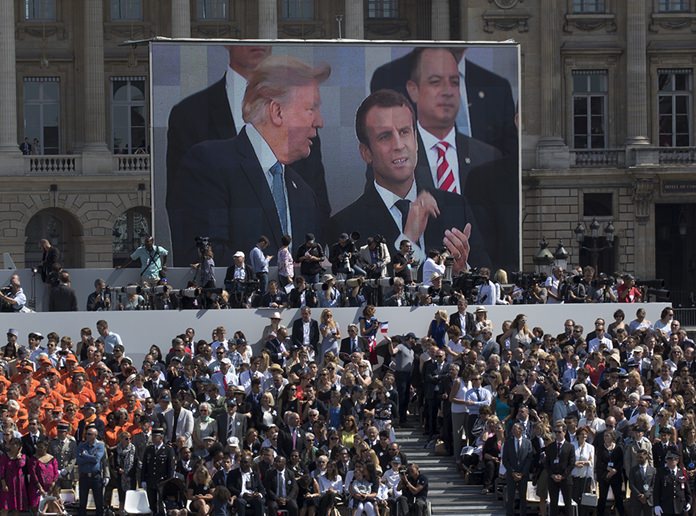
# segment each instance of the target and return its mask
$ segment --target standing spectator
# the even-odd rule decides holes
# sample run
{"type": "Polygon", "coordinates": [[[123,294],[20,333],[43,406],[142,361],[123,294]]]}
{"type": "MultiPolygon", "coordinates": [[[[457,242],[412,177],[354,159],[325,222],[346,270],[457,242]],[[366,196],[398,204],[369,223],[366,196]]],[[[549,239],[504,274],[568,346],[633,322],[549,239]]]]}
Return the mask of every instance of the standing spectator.
{"type": "Polygon", "coordinates": [[[32,146],[27,137],[26,136],[21,144],[20,142],[19,148],[23,155],[30,155],[32,152],[32,146]]]}
{"type": "Polygon", "coordinates": [[[403,427],[407,425],[406,417],[411,394],[411,378],[413,370],[414,358],[415,354],[413,348],[416,338],[413,333],[408,333],[402,338],[397,340],[395,346],[392,340],[388,338],[389,349],[394,363],[395,380],[398,400],[399,426],[403,427]]]}
{"type": "Polygon", "coordinates": [[[136,471],[137,461],[136,448],[131,439],[131,434],[126,431],[121,431],[118,436],[119,441],[116,447],[111,451],[112,469],[115,475],[114,482],[118,492],[119,500],[119,507],[123,507],[125,500],[125,493],[136,488],[136,471]]]}
{"type": "Polygon", "coordinates": [[[669,453],[666,458],[667,460],[666,466],[658,468],[654,484],[654,511],[656,516],[672,516],[680,515],[687,513],[691,510],[691,493],[689,483],[683,471],[679,466],[679,456],[674,453],[669,453]]]}
{"type": "Polygon", "coordinates": [[[154,244],[154,236],[146,235],[144,239],[144,244],[136,249],[131,255],[129,261],[124,265],[116,268],[125,268],[131,263],[136,260],[140,261],[140,273],[141,281],[150,284],[156,284],[161,278],[166,276],[166,264],[168,252],[165,248],[154,244]]]}
{"type": "Polygon", "coordinates": [[[320,356],[326,356],[327,352],[331,352],[337,357],[339,353],[339,344],[341,337],[340,328],[338,322],[334,320],[333,312],[327,308],[322,311],[320,318],[320,324],[319,328],[322,338],[320,352],[320,356]]]}
{"type": "Polygon", "coordinates": [[[433,339],[437,343],[438,348],[443,349],[445,346],[445,340],[447,335],[448,323],[448,315],[446,311],[441,309],[436,311],[433,319],[430,323],[427,334],[427,336],[433,339]]]}
{"type": "Polygon", "coordinates": [[[596,450],[595,475],[599,486],[597,513],[598,516],[604,516],[609,488],[613,493],[617,511],[622,516],[625,514],[623,503],[623,494],[622,490],[623,480],[623,449],[617,445],[617,431],[606,430],[603,435],[603,443],[597,443],[596,450]]]}
{"type": "Polygon", "coordinates": [[[265,476],[264,483],[265,484],[268,512],[272,515],[277,514],[279,510],[283,510],[287,511],[288,516],[297,516],[298,512],[298,508],[297,499],[299,488],[294,476],[286,467],[286,458],[279,454],[274,461],[274,469],[269,469],[265,476]]]}
{"type": "Polygon", "coordinates": [[[41,239],[39,242],[39,246],[42,251],[42,259],[40,269],[41,278],[44,283],[48,282],[50,273],[53,271],[55,264],[60,263],[60,253],[58,249],[52,245],[48,239],[41,239]]]}
{"type": "MultiPolygon", "coordinates": [[[[167,480],[174,476],[175,457],[173,448],[164,445],[164,429],[160,427],[152,428],[152,444],[146,448],[142,466],[141,486],[146,489],[151,510],[155,514],[159,513],[158,504],[158,492],[160,482],[167,480]]],[[[81,504],[83,498],[80,496],[81,504]]]]}
{"type": "Polygon", "coordinates": [[[36,452],[34,456],[29,458],[27,466],[29,482],[28,487],[28,496],[29,506],[33,512],[38,510],[40,498],[45,496],[53,491],[53,488],[59,477],[58,460],[47,452],[48,448],[48,441],[44,436],[36,442],[36,452]]]}
{"type": "Polygon", "coordinates": [[[483,463],[484,467],[483,489],[481,494],[489,494],[493,492],[494,488],[494,482],[498,475],[502,457],[501,453],[505,439],[505,428],[503,424],[495,418],[494,428],[496,432],[484,442],[482,450],[483,463]]]}
{"type": "Polygon", "coordinates": [[[442,258],[440,252],[435,249],[428,251],[428,257],[423,264],[422,273],[422,286],[432,286],[432,276],[435,272],[441,276],[445,273],[445,266],[442,262],[442,258]]]}
{"type": "Polygon", "coordinates": [[[548,473],[549,478],[548,485],[548,490],[550,498],[550,515],[555,516],[558,514],[559,492],[563,495],[564,502],[570,504],[572,488],[572,479],[571,475],[572,471],[575,466],[575,450],[572,444],[565,439],[567,428],[565,423],[561,420],[555,423],[554,429],[555,441],[545,447],[545,467],[548,473]]]}
{"type": "MultiPolygon", "coordinates": [[[[589,491],[593,480],[595,453],[594,446],[586,441],[589,433],[586,428],[582,427],[576,431],[577,442],[574,444],[575,450],[575,467],[572,472],[573,490],[573,500],[581,507],[582,494],[589,491]]],[[[584,514],[585,509],[581,508],[582,514],[584,514]]]]}
{"type": "Polygon", "coordinates": [[[250,259],[251,267],[256,279],[259,281],[259,290],[262,295],[266,292],[268,284],[269,263],[273,256],[264,254],[264,250],[269,246],[269,240],[264,234],[258,238],[256,246],[250,251],[250,259]]]}
{"type": "Polygon", "coordinates": [[[191,267],[197,270],[200,274],[198,284],[203,288],[216,288],[215,268],[214,253],[211,245],[206,245],[201,250],[199,247],[199,254],[200,258],[198,262],[194,264],[191,264],[191,267]]]}
{"type": "Polygon", "coordinates": [[[103,477],[102,473],[105,461],[105,447],[103,442],[97,440],[98,431],[96,427],[91,425],[87,427],[86,436],[86,440],[80,443],[77,448],[77,457],[76,462],[78,470],[79,482],[79,514],[86,514],[86,510],[89,490],[92,490],[97,516],[102,516],[104,513],[104,493],[103,488],[108,482],[108,478],[103,477]]]}
{"type": "Polygon", "coordinates": [[[617,287],[618,297],[618,301],[621,303],[634,303],[642,301],[642,292],[635,285],[635,279],[631,274],[626,274],[623,278],[623,283],[617,287]]]}
{"type": "Polygon", "coordinates": [[[95,342],[99,342],[103,343],[105,354],[109,355],[113,354],[115,345],[119,345],[123,346],[122,340],[118,334],[110,331],[107,320],[98,320],[96,326],[99,336],[95,342]]]}
{"type": "Polygon", "coordinates": [[[324,258],[324,252],[321,245],[316,243],[314,234],[308,232],[305,237],[305,243],[298,248],[295,261],[300,263],[300,271],[307,283],[311,285],[319,282],[319,277],[323,269],[321,263],[324,258]]]}
{"type": "Polygon", "coordinates": [[[279,285],[284,288],[289,284],[293,282],[294,274],[294,262],[289,247],[292,241],[291,237],[288,235],[283,235],[281,238],[281,246],[278,252],[277,259],[279,285]]]}
{"type": "Polygon", "coordinates": [[[425,432],[429,437],[429,439],[433,439],[438,432],[437,417],[441,407],[442,397],[441,383],[443,378],[447,376],[448,372],[448,368],[445,362],[445,351],[440,349],[435,352],[435,356],[425,364],[423,368],[424,396],[425,403],[424,408],[424,413],[425,432]]]}
{"type": "Polygon", "coordinates": [[[62,271],[59,275],[59,285],[51,289],[49,300],[49,312],[54,312],[77,311],[78,307],[77,297],[75,291],[71,286],[70,277],[68,271],[62,271]]]}
{"type": "Polygon", "coordinates": [[[628,475],[628,484],[631,492],[630,503],[631,514],[635,516],[653,516],[653,512],[654,500],[653,496],[656,473],[656,469],[648,463],[648,451],[641,449],[638,454],[638,464],[634,465],[628,475]]]}
{"type": "Polygon", "coordinates": [[[34,138],[33,141],[31,154],[34,155],[42,155],[40,143],[38,139],[39,138],[34,138]]]}
{"type": "Polygon", "coordinates": [[[480,411],[482,407],[486,407],[491,405],[492,395],[490,391],[481,387],[482,379],[480,374],[477,372],[470,378],[472,387],[466,391],[464,399],[464,404],[467,408],[466,427],[466,437],[469,445],[473,445],[476,439],[473,430],[479,417],[480,411]]]}
{"type": "Polygon", "coordinates": [[[519,513],[522,515],[526,514],[526,489],[530,471],[534,457],[534,453],[531,441],[523,435],[524,427],[519,421],[513,424],[510,437],[506,440],[502,455],[502,463],[506,471],[505,476],[507,491],[506,516],[514,516],[515,495],[519,492],[519,498],[520,502],[519,513]]]}

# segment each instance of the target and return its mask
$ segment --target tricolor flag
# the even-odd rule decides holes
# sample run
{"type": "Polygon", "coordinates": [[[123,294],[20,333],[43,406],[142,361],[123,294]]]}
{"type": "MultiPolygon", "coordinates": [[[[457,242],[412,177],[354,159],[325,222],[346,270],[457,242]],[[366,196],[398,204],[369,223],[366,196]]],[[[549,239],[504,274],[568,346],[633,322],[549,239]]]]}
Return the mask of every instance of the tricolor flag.
{"type": "Polygon", "coordinates": [[[380,329],[381,333],[386,334],[388,333],[388,321],[384,321],[386,322],[381,322],[381,327],[380,329]]]}

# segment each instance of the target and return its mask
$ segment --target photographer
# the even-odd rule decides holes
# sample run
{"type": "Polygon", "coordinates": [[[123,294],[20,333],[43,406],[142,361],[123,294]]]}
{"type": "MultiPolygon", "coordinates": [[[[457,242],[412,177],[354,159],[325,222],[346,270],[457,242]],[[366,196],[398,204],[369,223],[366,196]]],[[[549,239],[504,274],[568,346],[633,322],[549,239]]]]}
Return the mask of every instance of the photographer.
{"type": "Polygon", "coordinates": [[[393,287],[394,289],[391,295],[387,297],[384,303],[384,306],[393,306],[391,307],[399,306],[409,306],[410,302],[408,297],[405,291],[404,279],[400,277],[395,277],[393,281],[393,287]]]}
{"type": "Polygon", "coordinates": [[[88,296],[86,308],[87,311],[106,311],[110,310],[111,302],[111,294],[104,280],[100,278],[94,281],[95,291],[88,296]]]}
{"type": "Polygon", "coordinates": [[[268,285],[268,291],[261,297],[260,306],[266,308],[272,308],[281,309],[287,307],[288,298],[283,289],[279,289],[279,283],[275,280],[271,280],[268,285]]]}
{"type": "Polygon", "coordinates": [[[296,276],[294,279],[294,287],[290,292],[288,296],[288,303],[290,308],[314,307],[318,306],[316,293],[311,286],[308,286],[303,276],[296,276]]]}
{"type": "Polygon", "coordinates": [[[179,308],[179,298],[171,292],[172,290],[167,283],[167,279],[163,277],[153,289],[152,304],[154,310],[175,310],[179,308]]]}
{"type": "Polygon", "coordinates": [[[342,233],[339,237],[338,241],[331,246],[329,256],[329,260],[332,265],[332,272],[339,280],[349,278],[356,274],[365,273],[359,269],[355,270],[355,265],[357,258],[357,250],[354,242],[347,233],[342,233]]]}
{"type": "Polygon", "coordinates": [[[411,242],[405,239],[400,242],[399,250],[393,257],[392,262],[394,277],[402,278],[406,285],[414,282],[413,270],[417,268],[418,265],[416,260],[414,260],[414,254],[411,242]]]}
{"type": "Polygon", "coordinates": [[[387,265],[391,262],[391,258],[386,244],[385,244],[381,235],[376,235],[373,237],[368,237],[366,245],[360,248],[358,258],[358,262],[366,272],[368,279],[377,279],[386,277],[386,273],[387,265]]]}
{"type": "Polygon", "coordinates": [[[5,312],[18,312],[23,310],[26,304],[26,297],[23,291],[18,274],[13,274],[10,278],[9,286],[1,289],[0,294],[1,307],[0,311],[5,312]]]}
{"type": "Polygon", "coordinates": [[[199,254],[199,262],[191,265],[192,269],[196,269],[196,274],[200,273],[199,284],[201,284],[203,288],[215,288],[216,284],[215,274],[214,270],[215,266],[213,249],[210,245],[208,237],[196,237],[196,243],[199,254]]]}
{"type": "Polygon", "coordinates": [[[566,288],[566,292],[565,303],[582,303],[586,302],[587,295],[584,283],[583,282],[583,277],[577,274],[570,278],[569,286],[566,288]]]}
{"type": "Polygon", "coordinates": [[[323,268],[321,264],[324,258],[324,253],[322,247],[315,242],[314,234],[308,232],[305,237],[305,243],[299,247],[296,256],[296,262],[300,263],[300,271],[308,284],[312,285],[319,282],[319,275],[323,272],[323,268]]]}
{"type": "Polygon", "coordinates": [[[164,247],[154,245],[154,236],[146,235],[144,240],[144,244],[136,249],[131,255],[129,262],[122,266],[117,267],[117,269],[126,268],[135,260],[139,260],[141,269],[140,273],[141,281],[150,284],[155,284],[161,278],[166,276],[166,264],[168,252],[164,247]]]}
{"type": "Polygon", "coordinates": [[[325,274],[323,278],[323,282],[321,287],[321,291],[319,291],[318,296],[319,307],[324,308],[332,308],[341,306],[341,294],[335,286],[335,279],[333,275],[329,274],[325,274]]]}
{"type": "Polygon", "coordinates": [[[399,514],[403,516],[426,516],[427,510],[428,481],[426,477],[421,474],[417,464],[411,463],[408,467],[401,466],[399,469],[400,481],[396,489],[401,491],[403,495],[397,498],[396,502],[399,509],[399,514]]]}
{"type": "Polygon", "coordinates": [[[594,302],[603,303],[612,303],[617,302],[617,296],[614,290],[614,286],[615,282],[613,278],[602,273],[596,281],[597,287],[595,290],[595,297],[594,302]]]}

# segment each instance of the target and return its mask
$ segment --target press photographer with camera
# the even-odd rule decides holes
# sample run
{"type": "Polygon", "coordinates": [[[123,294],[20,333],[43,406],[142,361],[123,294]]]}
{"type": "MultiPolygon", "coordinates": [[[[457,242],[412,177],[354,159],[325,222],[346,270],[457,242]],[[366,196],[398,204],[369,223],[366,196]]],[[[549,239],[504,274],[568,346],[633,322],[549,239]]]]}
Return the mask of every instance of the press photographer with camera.
{"type": "Polygon", "coordinates": [[[315,236],[311,233],[307,233],[305,237],[305,242],[297,251],[296,257],[295,261],[301,264],[300,271],[308,284],[312,285],[319,282],[319,277],[323,270],[321,263],[325,256],[321,245],[315,242],[315,236]]]}
{"type": "Polygon", "coordinates": [[[381,235],[376,235],[372,237],[368,237],[366,245],[361,247],[358,254],[358,263],[366,272],[368,279],[377,279],[386,277],[387,266],[391,261],[389,250],[381,235]]]}
{"type": "Polygon", "coordinates": [[[144,244],[139,247],[131,254],[129,262],[122,266],[117,267],[117,269],[125,268],[138,259],[141,268],[140,275],[142,283],[155,284],[161,278],[166,276],[166,264],[168,252],[165,248],[154,244],[154,237],[147,235],[144,238],[144,244]]]}
{"type": "Polygon", "coordinates": [[[399,510],[399,514],[403,516],[426,516],[427,510],[428,480],[426,476],[420,473],[419,465],[412,463],[409,465],[399,467],[400,482],[397,487],[403,494],[396,501],[399,510]]]}
{"type": "Polygon", "coordinates": [[[110,310],[111,302],[111,293],[106,283],[103,279],[99,278],[94,281],[95,291],[88,296],[86,307],[86,311],[106,311],[110,310]]]}
{"type": "Polygon", "coordinates": [[[197,236],[195,240],[199,256],[199,260],[197,263],[191,264],[191,267],[196,270],[196,274],[199,275],[198,282],[203,288],[215,288],[216,284],[215,274],[214,267],[215,269],[214,253],[208,237],[203,237],[197,236]]]}
{"type": "Polygon", "coordinates": [[[414,271],[416,271],[418,267],[418,263],[414,258],[414,253],[412,244],[407,238],[400,241],[399,251],[397,251],[392,259],[392,262],[394,277],[402,278],[406,285],[414,282],[414,271]]]}
{"type": "Polygon", "coordinates": [[[332,273],[340,280],[347,279],[356,275],[365,275],[365,272],[359,267],[356,268],[356,263],[358,256],[358,251],[355,245],[355,241],[347,233],[343,233],[338,237],[338,241],[331,246],[329,256],[329,260],[332,265],[332,273]]]}
{"type": "Polygon", "coordinates": [[[293,283],[294,287],[288,295],[288,303],[290,308],[314,307],[318,306],[316,293],[311,285],[308,286],[303,276],[296,276],[293,283]]]}
{"type": "Polygon", "coordinates": [[[10,278],[9,286],[0,289],[0,311],[5,312],[19,312],[24,310],[27,301],[21,285],[20,279],[18,274],[13,274],[10,278]]]}

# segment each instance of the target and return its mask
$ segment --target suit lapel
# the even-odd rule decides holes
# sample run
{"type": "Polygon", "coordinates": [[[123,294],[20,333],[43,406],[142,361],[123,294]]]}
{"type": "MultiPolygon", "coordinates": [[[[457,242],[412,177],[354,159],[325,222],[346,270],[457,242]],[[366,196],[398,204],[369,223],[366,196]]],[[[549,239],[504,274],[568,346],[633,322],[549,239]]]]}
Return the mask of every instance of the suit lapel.
{"type": "Polygon", "coordinates": [[[417,163],[415,171],[415,176],[417,185],[419,191],[423,189],[428,190],[434,190],[435,186],[429,166],[429,163],[427,157],[427,152],[419,132],[418,133],[418,154],[417,163]]]}
{"type": "Polygon", "coordinates": [[[263,171],[256,155],[244,129],[239,133],[239,149],[242,156],[240,163],[240,167],[256,195],[260,207],[264,208],[263,215],[266,220],[267,227],[271,228],[272,237],[275,242],[280,242],[282,234],[279,218],[275,206],[275,202],[269,188],[263,171]]]}
{"type": "Polygon", "coordinates": [[[377,192],[373,182],[370,182],[367,186],[363,199],[364,205],[360,206],[360,210],[363,214],[361,218],[374,221],[384,221],[385,226],[382,233],[386,240],[388,246],[391,250],[392,244],[401,232],[394,221],[390,212],[377,192]]]}
{"type": "Polygon", "coordinates": [[[231,112],[226,91],[226,78],[224,75],[223,78],[212,86],[210,100],[210,110],[211,124],[215,135],[220,139],[228,139],[238,135],[238,130],[236,124],[242,125],[242,121],[235,121],[231,112]]]}

